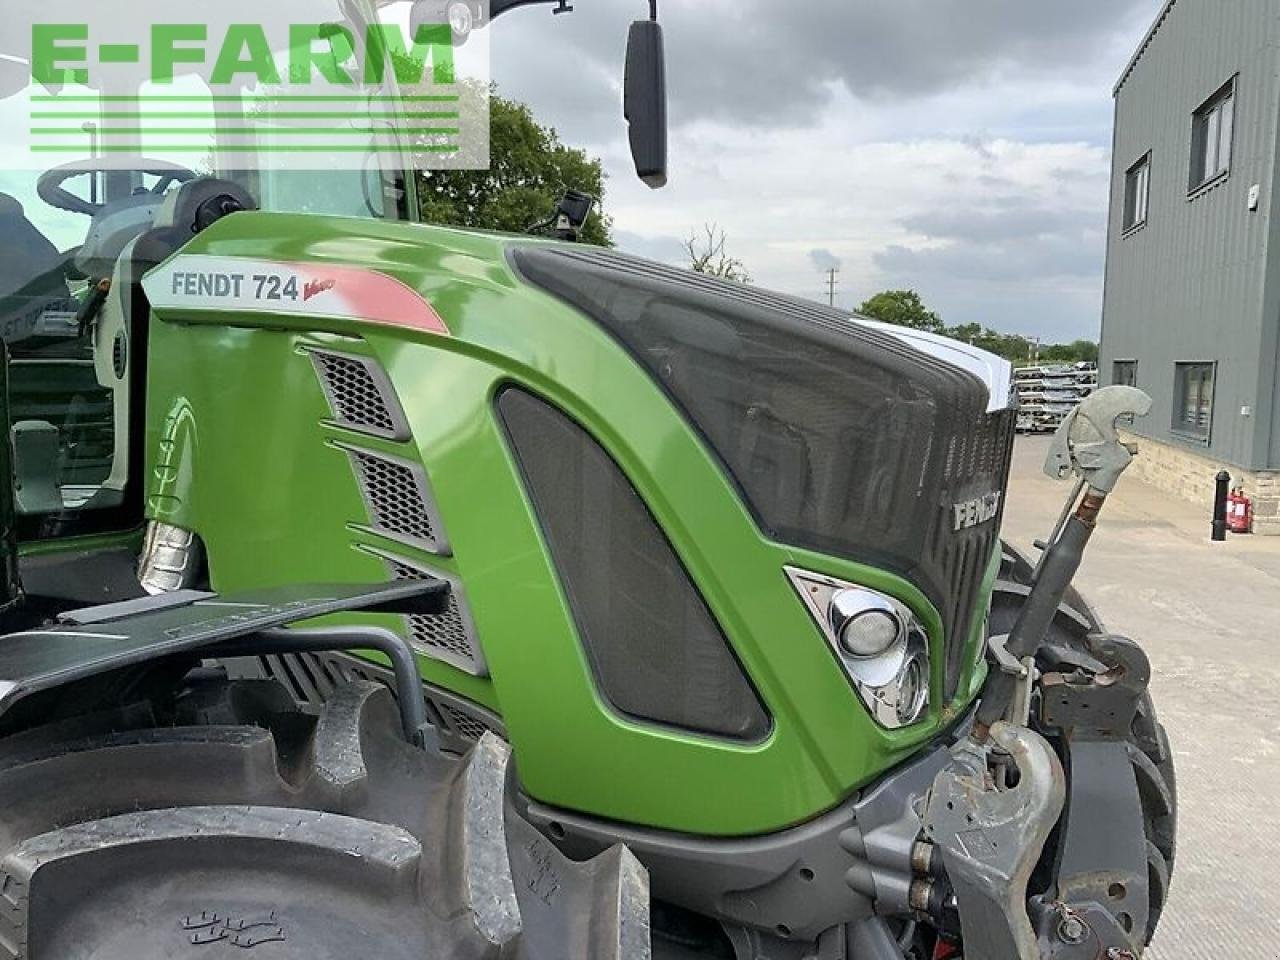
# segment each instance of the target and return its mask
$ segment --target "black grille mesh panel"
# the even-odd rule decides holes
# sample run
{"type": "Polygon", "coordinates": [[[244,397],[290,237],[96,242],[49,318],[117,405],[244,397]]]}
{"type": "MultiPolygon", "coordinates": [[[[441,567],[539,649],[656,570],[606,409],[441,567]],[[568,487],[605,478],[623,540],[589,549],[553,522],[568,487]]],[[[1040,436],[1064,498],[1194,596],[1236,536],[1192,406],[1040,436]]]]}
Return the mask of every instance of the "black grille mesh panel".
{"type": "MultiPolygon", "coordinates": [[[[359,680],[379,683],[387,687],[394,697],[398,697],[394,676],[387,668],[360,660],[347,654],[323,654],[302,653],[260,656],[254,659],[262,675],[280,681],[299,704],[313,713],[318,712],[337,687],[344,683],[359,680]]],[[[505,739],[506,735],[499,721],[490,722],[483,717],[481,708],[436,688],[424,684],[427,706],[452,734],[467,740],[478,741],[487,731],[505,739]]]]}
{"type": "Polygon", "coordinates": [[[933,526],[926,552],[926,561],[939,570],[948,586],[940,612],[949,629],[946,640],[945,696],[951,700],[964,667],[961,658],[976,618],[985,612],[977,607],[983,577],[993,556],[999,548],[999,532],[1005,504],[1002,495],[997,516],[991,521],[965,530],[955,531],[953,504],[1006,489],[1016,421],[1016,411],[1010,410],[985,415],[977,419],[969,432],[957,435],[949,441],[944,483],[945,499],[941,518],[933,526]]]}
{"type": "Polygon", "coordinates": [[[374,525],[394,535],[414,539],[433,546],[437,545],[436,531],[427,509],[428,494],[414,469],[406,464],[366,451],[350,449],[349,453],[356,467],[374,525]]]}
{"type": "Polygon", "coordinates": [[[545,402],[519,390],[508,389],[497,403],[601,694],[624,714],[689,730],[737,739],[758,740],[768,733],[770,721],[719,628],[656,522],[619,468],[583,429],[545,402]]]}
{"type": "Polygon", "coordinates": [[[398,436],[401,432],[383,390],[370,367],[371,361],[316,350],[311,355],[324,385],[335,421],[347,427],[387,436],[398,436]]]}
{"type": "Polygon", "coordinates": [[[479,719],[447,703],[437,703],[437,707],[448,724],[457,734],[467,739],[477,741],[481,739],[486,732],[492,732],[490,727],[479,719]]]}
{"type": "MultiPolygon", "coordinates": [[[[412,615],[405,618],[411,641],[426,653],[456,664],[473,673],[483,673],[483,662],[478,653],[477,641],[462,608],[457,585],[450,592],[446,609],[441,615],[412,615]]],[[[393,577],[398,580],[419,580],[438,575],[394,559],[387,559],[393,577]]]]}

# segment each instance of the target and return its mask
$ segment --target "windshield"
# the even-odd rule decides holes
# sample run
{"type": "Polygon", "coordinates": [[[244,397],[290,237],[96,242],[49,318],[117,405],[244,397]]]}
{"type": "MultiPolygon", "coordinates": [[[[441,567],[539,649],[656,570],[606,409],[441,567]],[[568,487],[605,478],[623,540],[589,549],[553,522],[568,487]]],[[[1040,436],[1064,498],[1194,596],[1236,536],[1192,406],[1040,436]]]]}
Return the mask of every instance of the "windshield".
{"type": "Polygon", "coordinates": [[[96,209],[91,213],[56,208],[41,198],[37,185],[47,173],[0,172],[0,333],[10,353],[11,420],[17,478],[17,506],[20,517],[42,518],[46,523],[24,525],[48,537],[67,512],[106,510],[123,506],[129,475],[128,443],[130,403],[127,291],[104,289],[133,241],[151,227],[166,197],[185,177],[213,176],[239,183],[265,211],[402,219],[407,213],[403,180],[373,163],[365,171],[346,169],[305,171],[264,167],[251,171],[225,171],[206,161],[203,170],[182,167],[182,159],[148,151],[146,167],[165,160],[178,166],[175,177],[149,172],[80,173],[59,188],[96,209]]]}
{"type": "MultiPolygon", "coordinates": [[[[166,198],[184,183],[212,177],[242,186],[260,210],[400,220],[411,216],[413,178],[405,174],[402,154],[386,149],[387,122],[372,120],[366,94],[355,90],[341,115],[333,113],[319,121],[271,99],[271,90],[247,82],[236,96],[214,96],[201,76],[185,75],[166,83],[144,82],[140,86],[64,89],[61,101],[43,114],[8,116],[15,101],[0,101],[0,124],[43,123],[50,164],[45,170],[0,172],[0,334],[10,353],[11,421],[20,527],[32,538],[78,531],[77,514],[118,510],[125,504],[130,480],[131,405],[141,401],[140,379],[132,375],[131,332],[138,328],[132,271],[122,268],[140,237],[164,223],[166,198]],[[281,141],[314,133],[323,133],[333,152],[317,150],[300,170],[297,156],[277,151],[281,141]],[[102,133],[105,125],[113,131],[109,147],[102,133]],[[253,170],[242,161],[248,151],[253,157],[253,170]]],[[[326,6],[335,23],[350,23],[361,5],[337,0],[308,0],[326,6]]]]}

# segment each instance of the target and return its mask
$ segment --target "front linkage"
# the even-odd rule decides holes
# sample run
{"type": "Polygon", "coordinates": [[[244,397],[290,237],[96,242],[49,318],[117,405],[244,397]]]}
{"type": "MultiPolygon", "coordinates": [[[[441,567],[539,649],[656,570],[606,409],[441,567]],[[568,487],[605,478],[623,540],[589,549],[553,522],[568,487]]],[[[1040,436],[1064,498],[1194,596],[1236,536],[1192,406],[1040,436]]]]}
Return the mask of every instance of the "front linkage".
{"type": "Polygon", "coordinates": [[[931,845],[949,895],[930,897],[939,925],[957,915],[966,954],[986,960],[1037,960],[1041,958],[1136,958],[1148,926],[1148,865],[1142,806],[1129,734],[1151,673],[1141,649],[1122,637],[1092,634],[1087,641],[1090,668],[1040,675],[1035,658],[1069,589],[1104,502],[1136,451],[1119,440],[1115,425],[1119,416],[1147,414],[1152,401],[1145,393],[1129,387],[1109,387],[1090,396],[1058,430],[1046,464],[1048,474],[1060,480],[1074,472],[1079,480],[1033,576],[1031,588],[1010,633],[989,640],[995,667],[986,685],[971,733],[952,748],[950,763],[936,776],[925,807],[925,842],[931,845]],[[1055,827],[1060,831],[1047,894],[1029,898],[1028,886],[1055,827]],[[1033,705],[1038,711],[1035,726],[1061,743],[1070,777],[1047,738],[1032,728],[1033,705]]]}

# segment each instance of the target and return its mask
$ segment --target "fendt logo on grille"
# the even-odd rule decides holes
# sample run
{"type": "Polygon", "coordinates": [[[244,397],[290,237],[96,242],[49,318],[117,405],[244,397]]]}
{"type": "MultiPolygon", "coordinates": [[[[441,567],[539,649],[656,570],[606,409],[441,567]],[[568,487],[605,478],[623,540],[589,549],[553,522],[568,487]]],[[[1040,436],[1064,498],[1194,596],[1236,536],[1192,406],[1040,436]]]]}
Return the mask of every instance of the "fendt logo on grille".
{"type": "Polygon", "coordinates": [[[972,528],[991,521],[997,516],[1001,499],[1001,492],[993,492],[983,496],[954,504],[952,508],[954,513],[954,531],[958,532],[967,529],[972,528]]]}

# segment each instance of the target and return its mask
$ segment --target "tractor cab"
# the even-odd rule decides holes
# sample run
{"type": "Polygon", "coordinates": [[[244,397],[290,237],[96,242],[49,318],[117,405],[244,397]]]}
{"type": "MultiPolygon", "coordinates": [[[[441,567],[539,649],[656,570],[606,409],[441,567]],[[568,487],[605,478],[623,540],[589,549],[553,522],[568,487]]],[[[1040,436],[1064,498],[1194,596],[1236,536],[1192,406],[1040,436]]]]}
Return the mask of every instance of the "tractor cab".
{"type": "MultiPolygon", "coordinates": [[[[140,591],[135,570],[144,524],[147,361],[151,308],[141,282],[145,275],[223,217],[246,210],[387,221],[413,221],[418,215],[410,132],[393,131],[406,149],[387,150],[385,128],[361,133],[359,120],[342,132],[342,150],[362,157],[355,165],[319,155],[306,168],[267,148],[282,130],[315,120],[264,118],[260,88],[245,87],[242,98],[217,96],[216,128],[204,153],[164,146],[138,128],[133,150],[123,151],[116,133],[108,154],[103,132],[124,102],[135,96],[189,101],[210,93],[209,77],[194,72],[179,74],[161,97],[155,84],[100,90],[97,111],[57,147],[64,157],[81,143],[84,155],[39,171],[0,171],[0,334],[8,351],[16,526],[29,604],[35,614],[72,605],[122,599],[140,591]],[[252,168],[234,161],[254,154],[252,168]]],[[[655,21],[641,21],[633,30],[628,56],[627,102],[639,174],[654,186],[665,180],[665,117],[660,32],[655,21]]],[[[498,14],[546,0],[500,0],[491,4],[418,1],[399,5],[414,30],[423,24],[448,23],[457,48],[498,14]]],[[[329,31],[360,35],[392,3],[331,3],[329,31]]],[[[382,78],[380,90],[395,89],[395,71],[382,78]]]]}
{"type": "Polygon", "coordinates": [[[400,170],[382,173],[277,171],[197,171],[172,161],[138,156],[129,169],[107,168],[91,159],[60,165],[34,176],[0,171],[0,240],[6,251],[0,282],[0,326],[9,355],[10,431],[14,457],[16,528],[26,561],[28,595],[61,605],[118,599],[139,588],[130,573],[143,518],[146,363],[150,308],[140,282],[145,274],[218,219],[248,209],[406,220],[413,211],[411,178],[400,170]],[[119,545],[120,550],[50,550],[60,543],[72,545],[87,537],[119,545]],[[88,556],[117,568],[112,575],[82,569],[88,556]],[[77,576],[68,576],[67,562],[77,567],[77,576]]]}

